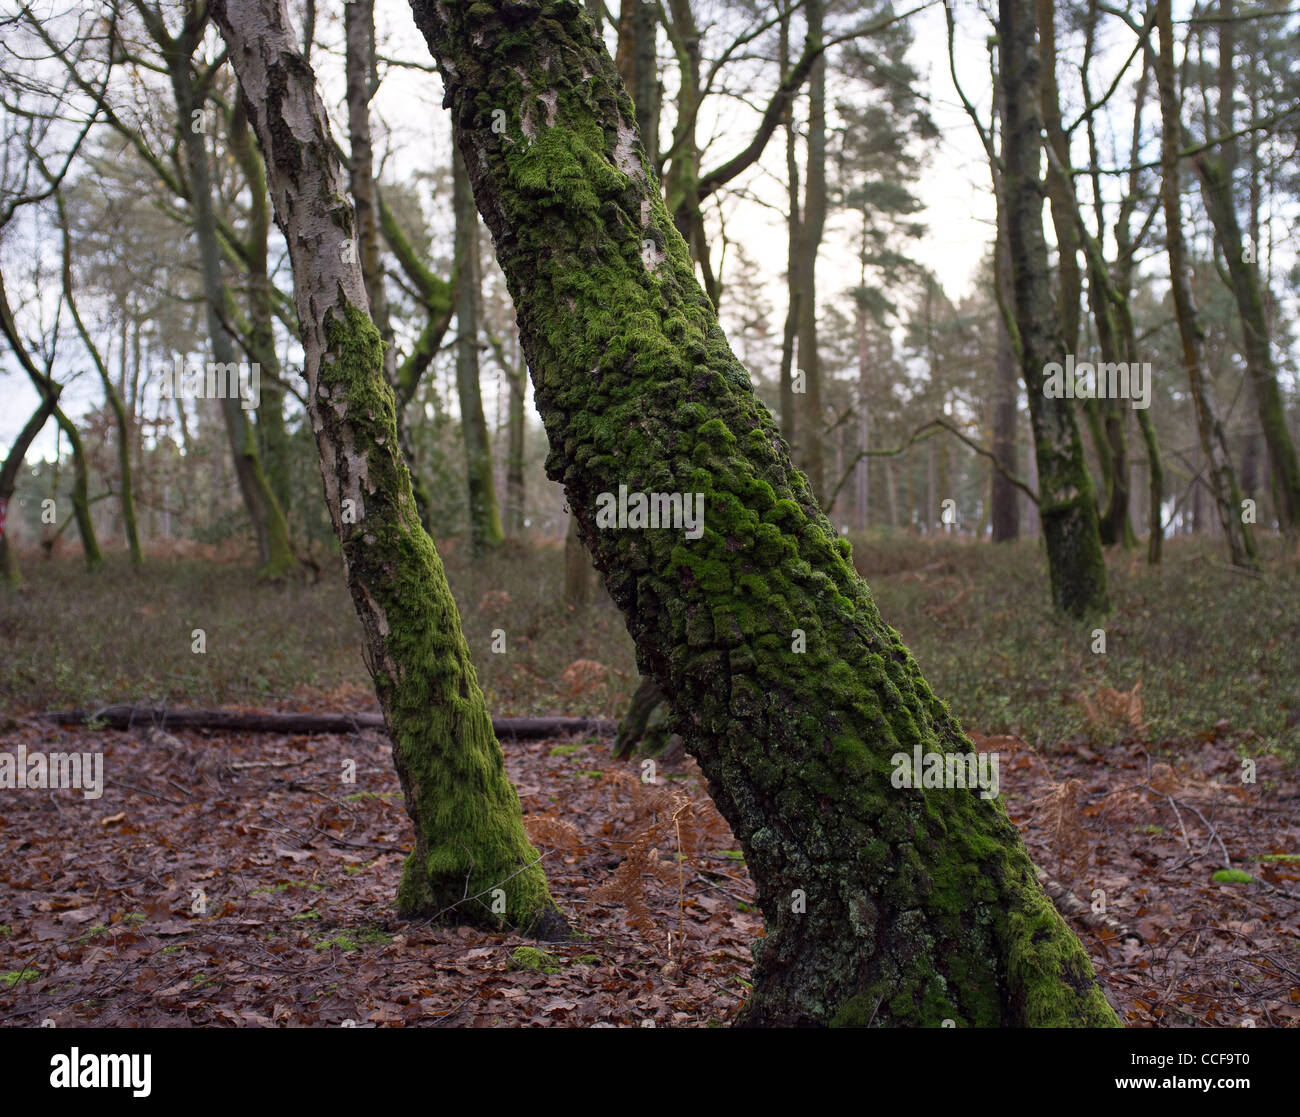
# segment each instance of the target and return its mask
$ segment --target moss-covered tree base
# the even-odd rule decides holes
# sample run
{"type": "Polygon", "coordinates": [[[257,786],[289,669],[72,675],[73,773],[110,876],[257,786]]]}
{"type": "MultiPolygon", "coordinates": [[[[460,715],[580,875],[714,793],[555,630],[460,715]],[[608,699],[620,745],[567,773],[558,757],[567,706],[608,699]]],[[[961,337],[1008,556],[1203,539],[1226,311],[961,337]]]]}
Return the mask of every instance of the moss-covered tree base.
{"type": "Polygon", "coordinates": [[[396,901],[405,916],[516,929],[554,937],[566,924],[549,895],[539,853],[526,838],[517,794],[510,784],[439,556],[418,517],[409,474],[399,449],[394,392],[384,373],[384,343],[366,311],[366,291],[354,248],[352,214],[311,68],[303,61],[276,0],[215,0],[210,8],[227,42],[263,152],[276,215],[289,246],[305,361],[306,405],[319,452],[325,497],[345,560],[348,584],[364,634],[364,651],[385,721],[415,838],[396,901]]]}

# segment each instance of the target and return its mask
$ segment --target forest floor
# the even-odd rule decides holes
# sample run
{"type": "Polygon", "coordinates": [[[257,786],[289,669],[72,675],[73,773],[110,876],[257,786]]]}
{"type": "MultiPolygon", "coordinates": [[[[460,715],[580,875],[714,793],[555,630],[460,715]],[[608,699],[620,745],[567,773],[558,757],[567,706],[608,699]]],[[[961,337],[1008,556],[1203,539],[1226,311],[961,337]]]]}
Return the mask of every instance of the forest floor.
{"type": "MultiPolygon", "coordinates": [[[[105,794],[87,801],[78,790],[8,792],[0,822],[0,1025],[69,1025],[702,1026],[726,1024],[747,994],[751,945],[762,931],[743,857],[691,761],[657,764],[655,786],[642,782],[642,761],[613,762],[608,740],[503,741],[508,767],[554,892],[578,937],[542,945],[517,935],[398,921],[391,908],[410,831],[386,738],[370,731],[356,736],[116,732],[35,722],[37,710],[120,701],[347,712],[375,709],[336,588],[271,589],[246,586],[246,570],[211,570],[196,594],[194,570],[159,565],[144,582],[110,570],[93,594],[75,568],[27,564],[31,590],[1,602],[0,749],[104,752],[105,794]],[[191,629],[205,626],[212,656],[190,654],[191,629]],[[185,654],[158,651],[172,635],[185,654]]],[[[1174,549],[1161,585],[1142,569],[1111,563],[1117,609],[1107,622],[1110,656],[1085,654],[1092,632],[1052,620],[1014,565],[1035,561],[1031,546],[996,567],[987,548],[867,543],[856,549],[886,616],[901,628],[938,693],[948,695],[980,749],[999,754],[1000,790],[1039,867],[1074,897],[1063,903],[1123,1020],[1132,1025],[1300,1027],[1300,786],[1293,752],[1299,687],[1293,570],[1243,580],[1198,551],[1174,549]]],[[[520,607],[527,590],[478,581],[448,562],[473,649],[504,622],[517,654],[475,656],[494,715],[561,713],[616,715],[636,674],[612,609],[584,620],[520,607]]],[[[553,570],[521,575],[545,603],[553,570]]]]}

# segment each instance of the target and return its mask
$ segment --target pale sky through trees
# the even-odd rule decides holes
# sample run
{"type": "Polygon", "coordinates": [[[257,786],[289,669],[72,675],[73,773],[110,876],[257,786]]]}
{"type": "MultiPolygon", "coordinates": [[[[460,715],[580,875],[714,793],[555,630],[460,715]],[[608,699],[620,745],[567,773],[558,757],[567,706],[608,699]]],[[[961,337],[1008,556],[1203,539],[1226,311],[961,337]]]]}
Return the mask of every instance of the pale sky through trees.
{"type": "MultiPolygon", "coordinates": [[[[929,228],[926,237],[913,247],[918,260],[934,269],[948,293],[956,298],[967,290],[991,239],[993,209],[982,150],[952,90],[948,74],[942,6],[936,5],[911,17],[917,40],[909,55],[923,76],[934,116],[943,134],[916,191],[928,207],[921,216],[929,228]]],[[[382,85],[372,105],[376,125],[378,169],[383,179],[442,170],[450,150],[450,131],[437,74],[381,63],[382,85]]],[[[778,346],[784,299],[784,158],[779,133],[770,143],[761,162],[733,184],[752,191],[774,210],[732,195],[725,200],[729,236],[740,239],[767,276],[765,294],[774,309],[770,332],[778,346]]],[[[327,99],[337,139],[346,137],[341,16],[323,7],[317,24],[318,46],[311,57],[327,99]]],[[[707,102],[698,135],[708,142],[705,166],[726,160],[753,129],[759,114],[729,98],[722,116],[717,98],[707,102]]],[[[379,0],[375,8],[380,57],[430,65],[428,53],[412,26],[409,8],[403,0],[379,0]]],[[[829,301],[857,282],[857,265],[850,247],[853,234],[842,214],[831,215],[823,244],[821,281],[829,301]]],[[[0,444],[8,445],[35,405],[37,397],[24,377],[8,374],[3,385],[8,404],[0,415],[0,444]]],[[[967,42],[959,27],[958,53],[968,90],[987,108],[988,78],[982,30],[967,42]]],[[[63,397],[64,408],[74,417],[103,402],[96,379],[85,374],[68,384],[63,397]]],[[[434,208],[436,234],[451,254],[450,186],[434,208]]],[[[53,457],[56,428],[50,423],[33,444],[32,455],[53,457]]],[[[751,103],[762,103],[773,85],[772,67],[765,67],[751,103]]],[[[43,233],[41,249],[56,266],[57,238],[43,233]]],[[[31,226],[10,232],[7,240],[32,244],[31,226]]],[[[847,90],[832,77],[829,88],[832,100],[847,90]]],[[[672,105],[666,102],[663,126],[665,135],[672,124],[672,105]]],[[[70,337],[63,351],[69,355],[79,348],[70,337]]],[[[661,42],[661,60],[669,64],[666,44],[661,42]]],[[[80,352],[71,364],[60,363],[66,369],[81,364],[80,352]]],[[[613,30],[607,27],[606,40],[612,50],[613,30]]]]}
{"type": "MultiPolygon", "coordinates": [[[[904,249],[933,272],[951,300],[970,293],[993,240],[994,210],[986,155],[951,82],[943,5],[937,2],[908,18],[915,37],[907,58],[921,76],[921,90],[941,137],[929,148],[915,193],[923,203],[924,236],[904,249]]],[[[372,105],[376,135],[376,168],[382,182],[443,172],[449,157],[450,132],[437,73],[381,63],[382,85],[372,105]]],[[[778,351],[784,306],[785,226],[784,146],[778,130],[758,164],[731,184],[758,201],[721,191],[728,239],[741,242],[766,277],[763,295],[772,309],[768,336],[778,351]]],[[[715,166],[736,152],[750,136],[775,81],[773,65],[740,68],[735,81],[756,77],[748,96],[706,99],[697,135],[707,147],[703,167],[715,166]]],[[[988,127],[991,95],[987,41],[993,29],[985,12],[967,0],[957,3],[956,60],[963,88],[988,127]]],[[[853,214],[831,209],[819,259],[818,282],[821,306],[846,306],[845,292],[858,281],[853,214]]],[[[322,5],[312,57],[338,139],[346,139],[341,10],[322,5]]],[[[404,0],[377,0],[376,19],[380,58],[430,66],[431,62],[404,0]]],[[[1112,166],[1122,164],[1131,116],[1129,96],[1137,69],[1133,64],[1113,101],[1102,111],[1099,138],[1103,161],[1112,166]],[[1117,142],[1121,159],[1110,160],[1117,142]]],[[[66,385],[62,406],[74,418],[102,403],[102,393],[76,340],[69,332],[58,363],[63,375],[85,365],[88,371],[66,385]]],[[[1132,48],[1132,33],[1116,20],[1102,18],[1092,70],[1094,88],[1106,88],[1132,48]]],[[[7,357],[3,388],[6,405],[0,413],[0,445],[8,446],[36,404],[36,394],[7,357]]],[[[58,237],[47,224],[35,238],[30,213],[19,216],[0,250],[11,264],[39,253],[57,269],[58,237]]],[[[1062,100],[1068,120],[1079,110],[1078,66],[1082,55],[1081,36],[1060,30],[1062,100]]],[[[450,181],[433,206],[434,254],[451,255],[450,181]]],[[[668,136],[673,120],[674,65],[661,33],[660,53],[666,90],[661,135],[668,136]]],[[[831,127],[835,126],[834,101],[862,95],[832,69],[828,76],[831,127]]],[[[1285,236],[1274,235],[1274,274],[1281,274],[1293,261],[1285,236]]],[[[57,428],[51,422],[33,444],[31,454],[52,458],[57,428]]],[[[1155,158],[1157,115],[1149,105],[1145,128],[1148,158],[1155,158]]],[[[722,33],[707,36],[709,6],[699,16],[707,50],[725,40],[722,33]]],[[[721,27],[743,29],[736,12],[718,8],[721,27]]],[[[717,197],[706,203],[706,219],[717,234],[717,197]]],[[[1106,185],[1112,207],[1123,181],[1116,175],[1106,185]]],[[[850,17],[832,6],[833,27],[849,26],[850,17]]],[[[57,271],[50,270],[49,318],[53,312],[57,271]]],[[[734,253],[723,261],[723,285],[734,272],[734,253]]],[[[1164,262],[1156,245],[1152,271],[1161,278],[1164,262]]],[[[94,331],[94,299],[82,293],[94,331]]],[[[273,230],[272,254],[282,255],[282,242],[273,230]]],[[[806,115],[806,98],[796,100],[797,120],[806,115]]],[[[20,299],[24,283],[16,272],[11,284],[20,299]]],[[[1074,159],[1081,165],[1087,157],[1080,140],[1074,159]]],[[[803,30],[797,16],[793,39],[799,45],[803,30]]],[[[614,31],[607,25],[605,42],[613,49],[614,31]]],[[[1191,5],[1177,4],[1175,18],[1186,14],[1191,5]]],[[[1188,227],[1193,234],[1204,233],[1202,222],[1188,227]]],[[[487,406],[495,407],[495,393],[487,391],[487,406]]],[[[1281,357],[1288,339],[1278,337],[1281,357]]],[[[209,55],[217,39],[209,31],[209,55]]]]}

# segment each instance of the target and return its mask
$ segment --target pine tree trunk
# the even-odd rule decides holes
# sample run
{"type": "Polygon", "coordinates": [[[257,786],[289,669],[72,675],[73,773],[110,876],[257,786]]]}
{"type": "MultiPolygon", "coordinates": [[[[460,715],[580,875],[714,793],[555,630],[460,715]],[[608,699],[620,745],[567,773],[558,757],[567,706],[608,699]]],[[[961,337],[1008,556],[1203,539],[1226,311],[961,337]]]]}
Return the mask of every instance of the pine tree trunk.
{"type": "MultiPolygon", "coordinates": [[[[825,59],[823,54],[815,63],[809,79],[809,112],[805,196],[800,225],[798,276],[799,288],[798,321],[798,368],[803,377],[803,394],[795,462],[806,474],[813,493],[819,500],[826,497],[823,435],[822,392],[816,294],[816,266],[826,218],[826,100],[825,59]]],[[[809,43],[821,42],[826,0],[807,0],[805,7],[809,43]]]]}
{"type": "Polygon", "coordinates": [[[1225,259],[1233,295],[1242,324],[1246,371],[1272,469],[1281,529],[1289,534],[1300,521],[1300,463],[1287,425],[1285,408],[1277,377],[1255,265],[1248,260],[1232,196],[1231,181],[1226,165],[1204,152],[1192,160],[1201,183],[1204,202],[1225,259]]]}
{"type": "MultiPolygon", "coordinates": [[[[1057,242],[1059,295],[1058,306],[1065,351],[1073,353],[1077,349],[1080,321],[1081,273],[1078,260],[1079,238],[1068,195],[1070,187],[1064,176],[1071,165],[1068,139],[1062,122],[1056,74],[1055,0],[1035,0],[1041,70],[1040,92],[1044,133],[1059,162],[1059,166],[1049,165],[1046,172],[1045,187],[1057,242]]],[[[1098,442],[1098,456],[1105,456],[1104,443],[1098,442]]]]}
{"type": "Polygon", "coordinates": [[[966,754],[972,747],[875,604],[803,477],[794,470],[774,421],[728,346],[638,143],[632,108],[612,63],[573,0],[455,5],[417,0],[411,6],[442,73],[455,133],[510,288],[551,449],[547,472],[564,485],[581,533],[636,643],[640,667],[655,678],[682,719],[681,733],[746,854],[766,923],[744,1024],[973,1025],[1115,1025],[1083,948],[1040,889],[1018,833],[999,804],[968,790],[907,790],[890,778],[904,749],[966,754]],[[597,498],[622,484],[633,490],[704,494],[702,534],[599,527],[597,498]],[[490,127],[494,107],[507,113],[504,132],[490,127]]]}
{"type": "Polygon", "coordinates": [[[526,491],[525,458],[526,454],[526,425],[525,406],[526,368],[520,367],[507,374],[509,391],[508,412],[508,441],[506,482],[505,529],[507,534],[515,538],[523,537],[525,529],[526,491]]]}
{"type": "MultiPolygon", "coordinates": [[[[1018,385],[1019,374],[1009,326],[1004,313],[999,313],[997,321],[997,338],[991,448],[997,462],[1008,472],[1015,475],[1019,473],[1019,454],[1016,440],[1018,385]]],[[[1019,492],[1001,471],[993,468],[991,498],[992,542],[1002,542],[1017,539],[1020,533],[1019,510],[1019,492]]],[[[1000,309],[1013,304],[1012,268],[1005,221],[999,221],[994,248],[994,276],[1000,309]]],[[[997,180],[994,187],[1000,191],[1001,183],[997,180]]]]}
{"type": "Polygon", "coordinates": [[[583,546],[575,515],[570,514],[564,549],[564,604],[575,609],[582,609],[590,605],[592,572],[591,560],[583,546]]]}
{"type": "Polygon", "coordinates": [[[1175,74],[1171,0],[1156,0],[1156,20],[1159,36],[1159,51],[1155,67],[1163,127],[1161,154],[1162,193],[1170,271],[1170,284],[1186,372],[1194,407],[1201,450],[1206,459],[1209,484],[1232,563],[1250,568],[1258,565],[1253,531],[1242,520],[1241,497],[1229,455],[1225,434],[1216,413],[1204,353],[1204,335],[1189,280],[1187,254],[1182,228],[1178,158],[1181,141],[1180,111],[1175,74]]]}
{"type": "Polygon", "coordinates": [[[542,934],[560,933],[565,925],[550,897],[538,855],[524,833],[518,796],[510,785],[437,550],[418,521],[408,471],[397,447],[393,392],[383,373],[381,338],[367,316],[364,280],[354,251],[354,218],[313,74],[292,39],[285,0],[214,0],[211,11],[230,49],[231,62],[253,108],[253,123],[266,158],[275,214],[290,250],[304,359],[307,407],[319,450],[326,499],[342,548],[352,598],[363,628],[366,652],[416,839],[396,899],[402,914],[493,926],[503,921],[542,934]]]}
{"type": "Polygon", "coordinates": [[[1100,541],[1096,502],[1072,408],[1072,400],[1045,396],[1046,365],[1064,362],[1065,351],[1051,289],[1042,219],[1039,59],[1034,46],[1033,0],[999,0],[999,78],[1003,89],[1006,122],[1004,143],[1006,212],[1022,370],[1034,433],[1041,524],[1046,543],[1053,601],[1062,611],[1075,616],[1108,610],[1106,570],[1100,541]]]}
{"type": "MultiPolygon", "coordinates": [[[[786,144],[788,208],[787,233],[787,271],[786,280],[788,303],[783,331],[779,388],[781,434],[789,447],[796,446],[798,426],[798,411],[795,398],[795,350],[800,308],[799,248],[802,239],[800,173],[797,158],[796,134],[793,124],[792,103],[786,105],[783,122],[786,144]]],[[[790,20],[788,11],[783,14],[779,27],[780,64],[783,82],[787,76],[789,68],[789,32],[790,20]]]]}
{"type": "Polygon", "coordinates": [[[500,546],[504,540],[496,496],[491,447],[482,401],[480,378],[478,335],[480,306],[479,228],[472,195],[461,155],[453,153],[453,202],[456,220],[456,256],[459,266],[456,300],[457,330],[456,355],[456,378],[466,459],[467,488],[471,540],[475,553],[500,546]]]}

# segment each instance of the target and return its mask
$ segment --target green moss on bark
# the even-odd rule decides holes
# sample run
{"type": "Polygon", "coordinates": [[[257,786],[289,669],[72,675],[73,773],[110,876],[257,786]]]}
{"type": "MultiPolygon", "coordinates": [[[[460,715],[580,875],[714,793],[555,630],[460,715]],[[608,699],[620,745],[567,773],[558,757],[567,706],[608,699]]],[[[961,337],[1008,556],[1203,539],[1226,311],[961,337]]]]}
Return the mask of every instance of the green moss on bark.
{"type": "MultiPolygon", "coordinates": [[[[563,0],[521,6],[496,3],[472,20],[459,8],[414,0],[414,13],[443,69],[457,134],[513,296],[549,444],[548,474],[563,484],[583,537],[635,640],[640,670],[656,678],[674,705],[677,726],[744,849],[767,925],[743,1022],[753,1024],[861,1023],[932,1026],[949,1017],[965,1025],[1019,1024],[1048,1017],[1076,1024],[1115,1024],[1093,978],[1077,988],[1074,975],[1089,971],[1088,956],[1064,924],[1042,919],[1043,896],[1023,845],[1001,806],[971,791],[894,789],[890,757],[915,745],[945,754],[973,749],[857,575],[743,368],[730,351],[634,137],[632,107],[576,6],[563,0]],[[624,485],[631,491],[703,493],[703,532],[694,540],[677,530],[603,530],[596,525],[596,497],[624,485]],[[792,651],[792,629],[804,631],[806,651],[792,651]],[[491,128],[496,108],[506,113],[506,131],[491,128]]],[[[1091,493],[1077,493],[1095,517],[1091,493]]]]}
{"type": "Polygon", "coordinates": [[[398,899],[398,909],[409,916],[442,916],[458,922],[549,928],[561,923],[548,891],[539,856],[524,834],[518,797],[508,779],[439,555],[418,521],[406,467],[397,453],[393,392],[380,375],[383,341],[365,313],[348,305],[345,318],[328,326],[329,351],[319,375],[319,389],[351,435],[363,483],[341,499],[361,500],[352,525],[345,516],[340,528],[353,593],[364,613],[377,612],[386,661],[371,665],[388,724],[408,810],[416,829],[416,844],[405,864],[398,899]]]}

